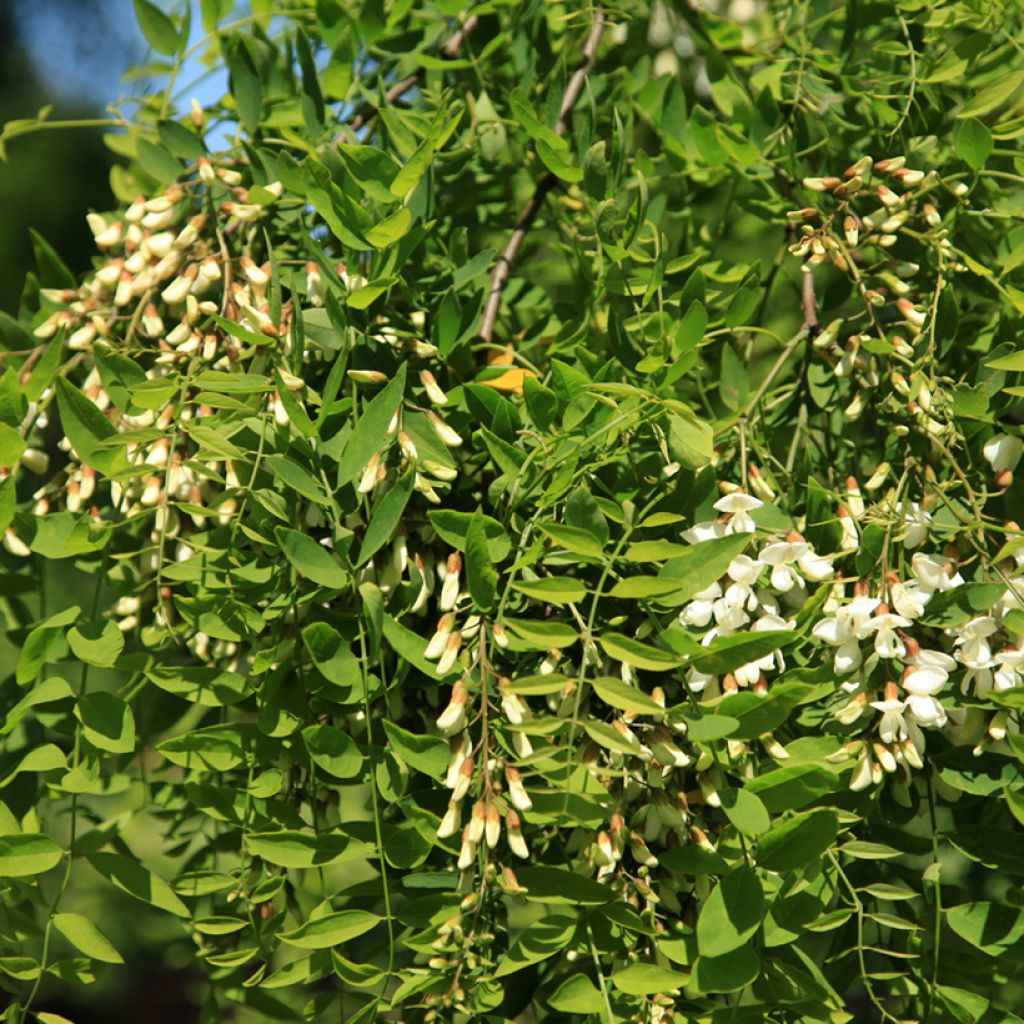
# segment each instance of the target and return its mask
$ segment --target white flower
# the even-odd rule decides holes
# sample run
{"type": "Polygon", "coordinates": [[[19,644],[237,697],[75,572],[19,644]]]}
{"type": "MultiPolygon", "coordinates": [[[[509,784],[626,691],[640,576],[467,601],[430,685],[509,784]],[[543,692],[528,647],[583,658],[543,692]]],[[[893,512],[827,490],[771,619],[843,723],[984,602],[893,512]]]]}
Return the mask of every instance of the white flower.
{"type": "Polygon", "coordinates": [[[737,584],[748,587],[753,587],[756,583],[761,571],[764,567],[765,563],[759,560],[753,559],[746,555],[738,555],[729,565],[726,575],[737,584]]]}
{"type": "Polygon", "coordinates": [[[953,645],[959,648],[957,659],[968,668],[977,669],[987,668],[993,666],[992,653],[987,639],[997,631],[996,621],[990,616],[977,616],[955,630],[958,635],[953,645]]]}
{"type": "Polygon", "coordinates": [[[871,632],[870,622],[872,614],[880,600],[867,597],[857,597],[849,604],[838,608],[835,617],[825,618],[816,623],[812,632],[816,637],[837,648],[834,658],[834,666],[837,674],[845,675],[857,669],[862,664],[862,655],[859,644],[860,640],[866,638],[871,632]]]}
{"type": "Polygon", "coordinates": [[[905,739],[909,734],[903,719],[905,705],[903,701],[896,699],[890,699],[871,703],[872,707],[883,714],[879,726],[879,733],[881,740],[885,743],[891,743],[905,739]]]}
{"type": "Polygon", "coordinates": [[[912,571],[919,581],[922,587],[929,591],[945,591],[961,585],[964,581],[961,575],[955,571],[955,566],[947,559],[932,555],[926,555],[919,552],[912,557],[912,571]]]}
{"type": "Polygon", "coordinates": [[[695,669],[690,669],[687,674],[686,681],[689,688],[693,693],[701,693],[709,684],[715,682],[715,678],[712,674],[703,673],[695,669]]]}
{"type": "MultiPolygon", "coordinates": [[[[785,662],[780,650],[776,650],[736,669],[734,675],[738,683],[742,686],[747,686],[757,682],[762,672],[774,668],[780,672],[785,670],[785,662]]],[[[772,615],[764,615],[751,626],[751,632],[758,632],[782,630],[790,630],[794,628],[795,622],[785,620],[778,616],[772,615]]]]}
{"type": "Polygon", "coordinates": [[[713,539],[719,539],[725,536],[727,532],[725,523],[717,521],[705,521],[696,524],[692,527],[682,532],[681,537],[688,542],[694,544],[713,539]]]}
{"type": "Polygon", "coordinates": [[[1006,690],[1019,685],[1024,674],[1024,649],[1009,647],[995,654],[995,660],[998,666],[994,674],[994,682],[996,690],[1006,690]]]}
{"type": "Polygon", "coordinates": [[[771,586],[778,591],[784,593],[799,585],[801,580],[793,565],[809,553],[809,545],[805,542],[778,541],[767,545],[759,554],[760,560],[772,566],[771,586]]]}
{"type": "Polygon", "coordinates": [[[903,541],[904,548],[908,550],[918,547],[927,540],[928,526],[932,520],[931,514],[921,509],[919,503],[913,502],[904,503],[900,502],[895,505],[895,513],[902,521],[906,529],[903,541]]]}
{"type": "Polygon", "coordinates": [[[890,613],[874,616],[870,621],[869,628],[875,633],[874,644],[876,653],[882,658],[903,658],[906,652],[905,645],[896,632],[896,628],[904,628],[911,625],[911,621],[904,617],[890,613]]]}
{"type": "Polygon", "coordinates": [[[927,604],[934,592],[924,587],[920,580],[912,580],[905,583],[897,581],[891,584],[889,588],[889,593],[892,605],[898,614],[910,619],[915,619],[923,615],[927,604]]]}
{"type": "Polygon", "coordinates": [[[730,516],[725,530],[727,534],[742,532],[755,533],[756,526],[750,515],[751,512],[763,506],[763,501],[739,491],[724,496],[714,503],[713,508],[730,516]]]}
{"type": "Polygon", "coordinates": [[[1003,434],[999,434],[992,437],[983,447],[984,456],[991,465],[994,472],[999,473],[1003,471],[1015,469],[1024,451],[1024,443],[1021,439],[1014,436],[1003,434]]]}
{"type": "Polygon", "coordinates": [[[697,627],[703,627],[708,625],[712,618],[714,601],[722,596],[722,589],[720,583],[716,582],[709,587],[695,595],[693,599],[680,612],[679,619],[682,624],[697,627]]]}

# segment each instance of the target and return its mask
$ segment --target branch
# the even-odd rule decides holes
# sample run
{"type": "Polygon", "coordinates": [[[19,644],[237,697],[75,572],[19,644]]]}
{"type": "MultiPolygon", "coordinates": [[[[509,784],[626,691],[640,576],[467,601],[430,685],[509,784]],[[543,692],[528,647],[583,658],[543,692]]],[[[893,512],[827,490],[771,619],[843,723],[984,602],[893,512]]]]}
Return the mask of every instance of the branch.
{"type": "Polygon", "coordinates": [[[812,270],[809,264],[803,264],[802,269],[802,307],[804,318],[802,327],[813,335],[818,334],[817,304],[812,270]]]}
{"type": "MultiPolygon", "coordinates": [[[[548,193],[557,183],[557,177],[549,171],[538,182],[533,194],[520,213],[513,232],[500,255],[491,273],[489,292],[478,335],[485,342],[491,342],[501,303],[503,292],[520,249],[548,193]]],[[[593,69],[604,25],[604,14],[599,8],[595,13],[594,22],[585,42],[578,67],[566,86],[555,131],[559,135],[564,135],[568,128],[568,118],[582,91],[587,75],[593,69]]]]}
{"type": "MultiPolygon", "coordinates": [[[[442,46],[440,52],[442,58],[448,60],[457,58],[466,39],[478,23],[478,16],[472,14],[465,22],[442,46]]],[[[419,84],[423,76],[423,69],[409,75],[391,87],[385,94],[385,104],[391,106],[406,93],[419,84]]],[[[342,134],[346,131],[353,133],[357,132],[367,124],[377,113],[377,107],[367,106],[357,114],[350,124],[334,139],[335,143],[339,142],[342,134]]]]}

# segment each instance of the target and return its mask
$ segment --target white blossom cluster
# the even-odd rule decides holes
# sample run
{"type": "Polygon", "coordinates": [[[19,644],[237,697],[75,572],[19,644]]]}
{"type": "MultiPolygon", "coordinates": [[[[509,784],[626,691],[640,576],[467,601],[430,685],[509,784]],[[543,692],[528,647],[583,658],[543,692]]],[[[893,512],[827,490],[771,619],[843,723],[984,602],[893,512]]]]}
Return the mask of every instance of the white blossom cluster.
{"type": "MultiPolygon", "coordinates": [[[[850,788],[861,789],[904,766],[922,768],[926,729],[963,728],[969,723],[968,710],[944,704],[941,697],[952,677],[957,675],[962,694],[979,702],[991,691],[1009,689],[1024,684],[1024,634],[1008,620],[1008,612],[1024,609],[1024,546],[1018,548],[993,580],[1001,583],[999,599],[947,629],[926,624],[929,605],[939,596],[966,585],[954,556],[913,550],[905,578],[892,570],[876,584],[837,576],[834,564],[845,552],[822,556],[798,534],[760,536],[750,515],[764,503],[752,495],[736,490],[714,504],[722,517],[684,531],[684,539],[694,543],[739,532],[751,533],[756,555],[737,555],[723,578],[695,596],[680,612],[680,623],[699,632],[703,645],[740,631],[790,630],[812,587],[832,579],[828,596],[809,632],[830,650],[831,663],[846,699],[833,714],[846,727],[860,721],[867,725],[863,738],[841,749],[841,758],[860,752],[850,788]]],[[[747,687],[767,694],[770,674],[784,672],[785,661],[780,650],[737,668],[721,679],[690,669],[686,678],[691,690],[705,699],[747,687]]],[[[930,516],[916,504],[896,505],[896,514],[904,516],[902,545],[909,551],[927,545],[930,516]]],[[[1005,453],[1009,447],[1014,465],[1020,454],[1020,440],[1002,436],[987,444],[985,453],[997,474],[1008,467],[1005,453]]],[[[1006,713],[996,710],[988,716],[988,739],[1002,740],[1008,724],[1006,713]]],[[[850,502],[853,529],[865,513],[863,503],[850,502]]]]}

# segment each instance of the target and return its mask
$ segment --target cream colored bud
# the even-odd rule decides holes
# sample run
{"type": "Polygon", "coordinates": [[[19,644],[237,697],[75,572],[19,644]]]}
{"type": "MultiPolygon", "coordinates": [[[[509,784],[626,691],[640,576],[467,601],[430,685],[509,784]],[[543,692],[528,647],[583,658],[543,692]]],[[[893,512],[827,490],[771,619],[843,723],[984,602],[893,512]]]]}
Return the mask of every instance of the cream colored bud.
{"type": "MultiPolygon", "coordinates": [[[[461,640],[461,633],[457,631],[451,634],[446,644],[445,649],[437,664],[437,671],[439,675],[445,675],[453,668],[458,657],[461,640]]],[[[453,727],[450,731],[457,731],[453,727]]]]}
{"type": "Polygon", "coordinates": [[[450,447],[455,447],[460,446],[463,442],[462,437],[454,430],[439,416],[435,413],[428,411],[427,416],[431,426],[438,437],[443,443],[450,447]]]}
{"type": "Polygon", "coordinates": [[[434,404],[440,406],[447,404],[447,396],[438,384],[433,374],[428,370],[420,370],[419,377],[430,401],[434,404]]]}

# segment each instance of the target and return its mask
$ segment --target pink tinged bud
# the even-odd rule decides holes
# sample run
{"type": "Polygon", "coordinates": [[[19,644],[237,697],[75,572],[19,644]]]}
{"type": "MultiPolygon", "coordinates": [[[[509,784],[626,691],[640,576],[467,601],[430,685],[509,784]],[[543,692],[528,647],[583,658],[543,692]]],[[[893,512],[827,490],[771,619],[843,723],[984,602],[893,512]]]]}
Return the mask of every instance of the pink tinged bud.
{"type": "Polygon", "coordinates": [[[68,348],[74,351],[81,351],[89,349],[98,334],[97,328],[94,324],[90,323],[81,327],[71,334],[68,340],[68,348]]]}
{"type": "MultiPolygon", "coordinates": [[[[461,680],[453,686],[450,702],[438,718],[437,723],[438,728],[447,736],[461,730],[465,725],[466,719],[466,704],[468,700],[468,690],[461,680]]],[[[449,638],[445,654],[450,649],[458,650],[459,634],[455,633],[449,638]]]]}
{"type": "Polygon", "coordinates": [[[931,204],[924,204],[923,209],[924,217],[928,225],[934,228],[938,228],[941,224],[941,217],[935,206],[931,204]]]}
{"type": "Polygon", "coordinates": [[[716,808],[721,806],[721,800],[712,780],[706,773],[699,773],[697,777],[698,784],[705,801],[707,805],[716,808]]]}
{"type": "Polygon", "coordinates": [[[872,763],[866,748],[859,758],[857,766],[852,775],[849,785],[849,789],[854,792],[861,791],[867,788],[872,784],[873,778],[872,763]]]}
{"type": "Polygon", "coordinates": [[[470,746],[464,737],[452,737],[449,741],[450,757],[445,782],[447,788],[452,789],[456,787],[462,767],[466,760],[470,751],[470,746]]]}
{"type": "Polygon", "coordinates": [[[506,649],[508,646],[508,637],[507,632],[504,626],[500,624],[493,624],[491,628],[492,639],[499,648],[506,649]]]}
{"type": "Polygon", "coordinates": [[[208,158],[204,156],[198,158],[197,164],[198,174],[201,181],[208,187],[216,183],[217,178],[213,168],[208,158]]]}
{"type": "Polygon", "coordinates": [[[376,385],[386,384],[389,379],[387,375],[379,371],[373,370],[355,370],[351,369],[347,371],[347,376],[357,383],[376,385]]]}
{"type": "Polygon", "coordinates": [[[28,557],[31,553],[29,548],[15,533],[12,528],[8,527],[5,532],[3,542],[3,546],[9,553],[17,557],[28,557]]]}
{"type": "Polygon", "coordinates": [[[529,858],[529,851],[521,830],[521,822],[517,813],[513,810],[509,809],[506,815],[506,834],[509,847],[513,854],[521,859],[525,860],[529,858]]]}
{"type": "Polygon", "coordinates": [[[532,802],[524,787],[518,770],[510,766],[506,768],[507,791],[509,800],[518,811],[526,812],[532,809],[532,802]]]}
{"type": "Polygon", "coordinates": [[[902,201],[902,197],[884,185],[879,185],[876,191],[876,195],[885,207],[890,208],[897,206],[902,201]]]}
{"type": "Polygon", "coordinates": [[[381,460],[379,454],[374,454],[369,461],[361,477],[358,487],[358,492],[366,494],[372,492],[378,481],[378,470],[381,465],[381,460]]]}
{"type": "Polygon", "coordinates": [[[424,652],[424,657],[430,660],[437,660],[444,652],[454,624],[454,615],[446,614],[439,619],[436,631],[431,638],[424,652]]]}
{"type": "Polygon", "coordinates": [[[421,383],[423,386],[430,401],[434,404],[440,406],[446,405],[448,400],[445,393],[438,384],[433,374],[428,370],[423,369],[419,374],[421,383]]]}
{"type": "Polygon", "coordinates": [[[472,867],[475,860],[477,843],[470,838],[470,826],[467,826],[463,831],[462,843],[459,857],[457,863],[459,870],[467,870],[472,867]]]}
{"type": "Polygon", "coordinates": [[[492,802],[487,804],[486,809],[485,837],[488,848],[493,849],[497,844],[500,838],[501,826],[501,822],[500,813],[497,805],[492,802]]]}
{"type": "Polygon", "coordinates": [[[431,426],[438,437],[443,443],[450,447],[456,447],[461,445],[463,441],[460,435],[449,426],[436,413],[428,412],[427,415],[431,426]]]}
{"type": "Polygon", "coordinates": [[[467,757],[460,768],[457,782],[453,790],[452,799],[460,802],[465,796],[471,783],[475,767],[475,763],[473,757],[467,757]]]}
{"type": "Polygon", "coordinates": [[[652,853],[643,837],[638,833],[632,832],[630,836],[630,845],[632,854],[635,860],[642,865],[651,868],[656,867],[659,863],[657,857],[652,853]]]}
{"type": "Polygon", "coordinates": [[[904,760],[914,768],[921,769],[924,767],[920,754],[912,740],[909,737],[901,743],[901,752],[904,760]]]}
{"type": "Polygon", "coordinates": [[[437,671],[439,675],[445,675],[454,667],[459,653],[459,649],[461,642],[461,633],[457,631],[453,632],[446,643],[445,649],[437,664],[437,671]]]}
{"type": "Polygon", "coordinates": [[[460,583],[461,557],[457,554],[449,557],[447,564],[447,571],[443,582],[439,600],[439,609],[444,612],[452,610],[457,602],[459,593],[460,583]]]}
{"type": "Polygon", "coordinates": [[[447,838],[457,833],[461,825],[461,805],[453,800],[449,802],[446,813],[442,819],[437,831],[438,838],[447,838]]]}
{"type": "Polygon", "coordinates": [[[412,462],[416,461],[418,457],[418,451],[415,444],[409,435],[403,431],[399,431],[398,436],[399,445],[406,458],[412,462]]]}
{"type": "Polygon", "coordinates": [[[484,836],[486,821],[486,808],[483,800],[478,800],[473,806],[470,823],[467,828],[468,840],[477,845],[484,836]]]}
{"type": "Polygon", "coordinates": [[[240,266],[247,280],[255,288],[260,289],[264,289],[270,281],[270,277],[268,273],[260,267],[248,256],[243,256],[240,261],[240,266]]]}

